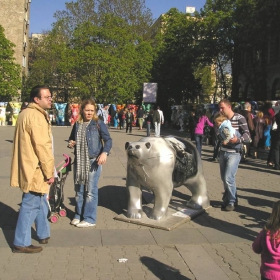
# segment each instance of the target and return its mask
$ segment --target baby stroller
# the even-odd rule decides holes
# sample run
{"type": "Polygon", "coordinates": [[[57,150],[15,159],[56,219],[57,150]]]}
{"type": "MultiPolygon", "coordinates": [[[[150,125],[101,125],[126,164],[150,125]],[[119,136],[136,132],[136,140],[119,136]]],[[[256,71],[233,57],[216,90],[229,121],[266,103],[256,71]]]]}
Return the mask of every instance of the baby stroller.
{"type": "Polygon", "coordinates": [[[59,217],[66,217],[67,213],[65,207],[63,203],[64,199],[64,193],[63,189],[64,187],[65,181],[69,172],[70,170],[71,172],[71,157],[65,154],[62,155],[65,157],[65,160],[61,162],[56,166],[56,170],[57,176],[55,179],[54,183],[50,186],[49,196],[48,197],[49,209],[49,213],[48,217],[50,221],[50,222],[55,223],[58,221],[59,217]]]}

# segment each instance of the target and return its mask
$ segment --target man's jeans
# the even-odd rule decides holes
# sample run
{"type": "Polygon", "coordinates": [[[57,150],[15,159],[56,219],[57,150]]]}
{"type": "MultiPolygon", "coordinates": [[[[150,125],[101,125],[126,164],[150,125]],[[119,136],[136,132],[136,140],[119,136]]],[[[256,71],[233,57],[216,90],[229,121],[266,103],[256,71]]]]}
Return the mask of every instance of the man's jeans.
{"type": "Polygon", "coordinates": [[[98,166],[96,159],[90,159],[90,166],[88,190],[86,192],[84,191],[85,187],[83,184],[75,184],[76,198],[76,204],[75,219],[81,220],[81,216],[83,216],[83,220],[87,222],[92,224],[96,224],[96,220],[98,201],[98,183],[100,175],[102,170],[102,165],[98,166]]]}
{"type": "Polygon", "coordinates": [[[20,209],[15,232],[14,246],[26,247],[31,245],[31,228],[35,220],[35,222],[37,235],[39,239],[44,239],[50,236],[50,226],[47,218],[48,212],[47,195],[40,195],[33,192],[31,193],[23,193],[21,208],[20,209]]]}
{"type": "Polygon", "coordinates": [[[241,157],[240,153],[234,152],[230,152],[220,151],[219,164],[220,162],[220,170],[221,178],[223,182],[224,188],[223,203],[225,206],[229,204],[233,204],[238,201],[237,200],[237,190],[236,185],[235,178],[238,168],[238,167],[241,157]]]}
{"type": "Polygon", "coordinates": [[[154,122],[156,123],[154,123],[155,129],[155,135],[156,137],[160,137],[160,129],[161,123],[154,122]]]}

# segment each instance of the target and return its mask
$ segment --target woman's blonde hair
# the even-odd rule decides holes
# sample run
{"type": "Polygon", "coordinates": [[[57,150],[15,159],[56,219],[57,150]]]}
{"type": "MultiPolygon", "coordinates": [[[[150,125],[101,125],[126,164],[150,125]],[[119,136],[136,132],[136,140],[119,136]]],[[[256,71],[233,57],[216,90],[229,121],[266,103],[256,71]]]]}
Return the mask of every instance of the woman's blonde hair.
{"type": "Polygon", "coordinates": [[[222,121],[229,119],[221,112],[217,112],[214,116],[214,121],[217,122],[224,122],[222,121]]]}
{"type": "Polygon", "coordinates": [[[97,112],[96,108],[97,108],[95,101],[92,99],[85,99],[87,100],[83,100],[80,106],[80,111],[78,121],[80,123],[84,122],[83,121],[83,111],[87,104],[88,105],[93,105],[94,107],[94,111],[92,119],[95,121],[96,121],[100,118],[97,116],[97,112]]]}
{"type": "Polygon", "coordinates": [[[262,111],[258,111],[256,115],[256,117],[261,118],[263,118],[264,115],[262,111]]]}

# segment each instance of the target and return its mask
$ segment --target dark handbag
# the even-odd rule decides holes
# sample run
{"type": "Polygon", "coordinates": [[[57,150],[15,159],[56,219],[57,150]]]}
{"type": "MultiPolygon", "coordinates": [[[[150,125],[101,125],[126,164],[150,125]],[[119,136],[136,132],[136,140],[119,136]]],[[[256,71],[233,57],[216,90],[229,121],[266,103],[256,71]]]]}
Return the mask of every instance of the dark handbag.
{"type": "Polygon", "coordinates": [[[99,137],[102,144],[102,151],[104,147],[104,140],[102,138],[100,131],[100,127],[98,123],[97,124],[98,131],[99,133],[99,137]]]}

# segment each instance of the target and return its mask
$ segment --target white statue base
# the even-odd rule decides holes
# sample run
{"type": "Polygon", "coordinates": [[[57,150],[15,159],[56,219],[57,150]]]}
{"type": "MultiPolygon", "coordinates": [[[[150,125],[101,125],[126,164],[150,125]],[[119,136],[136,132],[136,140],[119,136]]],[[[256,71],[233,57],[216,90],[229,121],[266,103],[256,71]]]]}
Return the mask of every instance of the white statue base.
{"type": "Polygon", "coordinates": [[[153,203],[154,195],[150,191],[143,189],[142,193],[143,197],[143,214],[141,219],[137,219],[127,218],[126,213],[118,215],[114,219],[121,221],[140,225],[164,230],[168,231],[172,230],[176,228],[182,224],[190,221],[194,218],[206,212],[206,211],[212,207],[210,206],[205,209],[192,209],[185,206],[185,201],[180,200],[172,199],[168,207],[168,213],[166,217],[159,220],[156,220],[148,218],[150,213],[154,206],[154,201],[153,203]],[[146,202],[144,205],[144,201],[146,202]]]}

